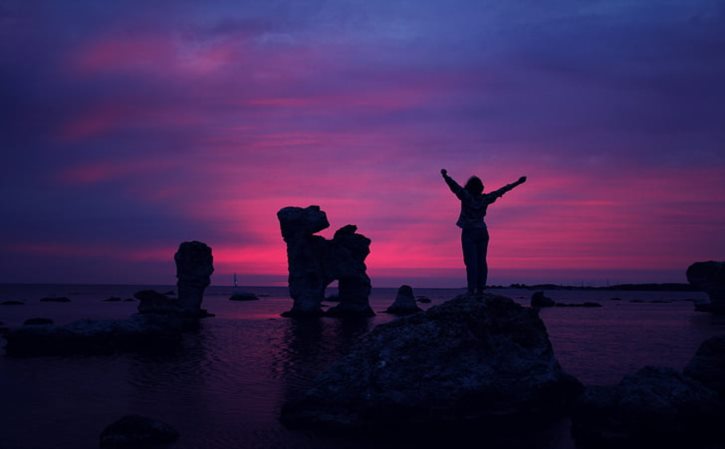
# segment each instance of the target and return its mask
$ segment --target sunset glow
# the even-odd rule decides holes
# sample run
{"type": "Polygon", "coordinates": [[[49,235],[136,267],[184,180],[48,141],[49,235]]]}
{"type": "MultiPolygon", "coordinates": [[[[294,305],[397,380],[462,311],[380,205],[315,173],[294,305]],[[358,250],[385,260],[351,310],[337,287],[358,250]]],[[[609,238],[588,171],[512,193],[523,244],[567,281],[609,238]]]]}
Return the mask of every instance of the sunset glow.
{"type": "Polygon", "coordinates": [[[284,285],[288,266],[275,212],[284,206],[320,205],[332,223],[325,236],[350,222],[373,241],[367,264],[374,286],[463,286],[465,279],[456,220],[459,205],[438,174],[443,167],[460,182],[477,173],[490,191],[525,175],[529,181],[488,208],[490,284],[549,282],[600,284],[607,282],[682,282],[689,263],[725,257],[725,198],[725,10],[718,2],[682,0],[655,7],[646,2],[585,3],[568,1],[546,6],[515,2],[311,2],[174,3],[167,9],[154,2],[88,2],[88,7],[64,9],[63,2],[7,2],[0,6],[0,140],[2,151],[3,218],[0,222],[0,282],[174,283],[173,254],[180,241],[200,240],[213,247],[216,284],[229,284],[235,272],[245,284],[284,285]]]}

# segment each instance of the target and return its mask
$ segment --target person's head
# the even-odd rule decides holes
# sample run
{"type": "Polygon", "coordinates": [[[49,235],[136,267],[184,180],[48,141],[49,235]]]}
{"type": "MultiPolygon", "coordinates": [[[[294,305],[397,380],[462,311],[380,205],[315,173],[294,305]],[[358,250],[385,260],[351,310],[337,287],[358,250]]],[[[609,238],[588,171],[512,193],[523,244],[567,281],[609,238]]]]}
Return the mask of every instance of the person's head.
{"type": "Polygon", "coordinates": [[[479,195],[483,193],[484,187],[483,183],[482,183],[481,179],[476,176],[471,176],[466,183],[464,188],[470,193],[474,195],[479,195]]]}

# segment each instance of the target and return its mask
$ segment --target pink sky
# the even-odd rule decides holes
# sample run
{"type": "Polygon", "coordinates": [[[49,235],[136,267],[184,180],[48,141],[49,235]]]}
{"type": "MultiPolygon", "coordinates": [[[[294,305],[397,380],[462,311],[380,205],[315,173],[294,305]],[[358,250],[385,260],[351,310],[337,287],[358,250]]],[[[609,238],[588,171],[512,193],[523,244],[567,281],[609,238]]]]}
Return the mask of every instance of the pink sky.
{"type": "Polygon", "coordinates": [[[530,180],[490,207],[487,221],[491,235],[489,284],[549,282],[596,284],[627,282],[682,282],[689,263],[725,257],[725,109],[725,64],[717,51],[725,42],[723,11],[705,2],[681,1],[653,11],[642,3],[587,9],[572,0],[545,11],[501,2],[485,8],[471,1],[447,9],[425,1],[413,9],[402,3],[337,4],[299,10],[291,3],[279,11],[264,4],[177,6],[162,13],[142,3],[91,8],[72,16],[53,3],[13,4],[1,13],[0,76],[5,102],[0,108],[4,152],[3,195],[9,214],[0,226],[0,282],[174,283],[173,253],[182,240],[202,240],[214,248],[216,284],[229,284],[235,272],[245,284],[285,284],[286,256],[275,213],[284,206],[320,205],[333,225],[323,235],[351,222],[373,241],[367,264],[374,286],[462,286],[465,281],[456,220],[459,204],[438,175],[442,167],[461,183],[475,173],[493,190],[526,174],[530,180]]]}

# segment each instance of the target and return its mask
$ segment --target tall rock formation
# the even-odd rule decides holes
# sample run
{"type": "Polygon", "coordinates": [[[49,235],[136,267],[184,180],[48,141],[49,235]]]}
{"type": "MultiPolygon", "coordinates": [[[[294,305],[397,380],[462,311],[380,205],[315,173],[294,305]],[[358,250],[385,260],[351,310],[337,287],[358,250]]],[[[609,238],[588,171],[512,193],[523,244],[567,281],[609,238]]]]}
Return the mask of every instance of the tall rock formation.
{"type": "Polygon", "coordinates": [[[210,285],[210,277],[214,270],[213,265],[213,258],[211,248],[204,243],[198,241],[182,242],[174,257],[177,270],[177,277],[178,299],[179,305],[184,313],[191,315],[200,314],[206,314],[201,310],[201,305],[205,288],[210,285]]]}
{"type": "Polygon", "coordinates": [[[290,294],[294,301],[292,310],[284,314],[288,316],[311,315],[322,315],[321,304],[324,297],[326,287],[335,280],[339,280],[339,294],[340,304],[327,312],[332,315],[373,315],[368,302],[371,286],[364,261],[369,253],[370,240],[364,236],[356,233],[357,228],[352,225],[344,226],[336,232],[332,241],[314,234],[330,226],[326,215],[318,206],[310,206],[306,208],[294,207],[285,207],[277,213],[283,238],[287,245],[288,267],[289,275],[288,279],[290,294]]]}
{"type": "Polygon", "coordinates": [[[706,262],[697,262],[689,266],[686,273],[689,283],[694,287],[707,293],[710,299],[710,304],[701,304],[696,306],[697,310],[711,312],[720,315],[725,314],[725,262],[708,261],[706,262]]]}

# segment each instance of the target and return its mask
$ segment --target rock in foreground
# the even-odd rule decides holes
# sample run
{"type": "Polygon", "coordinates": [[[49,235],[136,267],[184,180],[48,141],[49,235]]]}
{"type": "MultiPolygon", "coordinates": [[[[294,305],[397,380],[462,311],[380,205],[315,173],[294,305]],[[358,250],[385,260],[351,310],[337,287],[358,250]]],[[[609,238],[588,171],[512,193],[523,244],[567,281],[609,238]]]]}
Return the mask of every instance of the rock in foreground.
{"type": "Polygon", "coordinates": [[[126,448],[130,449],[143,448],[147,448],[156,445],[171,443],[175,442],[178,438],[178,432],[169,425],[159,421],[137,415],[127,415],[110,425],[101,433],[100,440],[100,448],[126,448]]]}
{"type": "Polygon", "coordinates": [[[281,420],[290,427],[313,427],[331,430],[396,428],[424,424],[442,424],[493,418],[508,419],[526,416],[553,416],[567,406],[580,391],[581,386],[577,380],[563,372],[554,356],[545,327],[535,311],[521,306],[506,297],[486,295],[481,297],[461,296],[426,311],[379,326],[360,340],[346,356],[335,363],[315,380],[312,388],[284,404],[281,420]]]}
{"type": "Polygon", "coordinates": [[[703,385],[686,377],[671,368],[645,367],[636,373],[625,377],[618,385],[589,387],[576,405],[572,418],[572,433],[579,448],[610,448],[614,449],[655,447],[660,448],[690,448],[701,447],[722,440],[724,434],[722,430],[723,406],[716,393],[703,385]]]}

